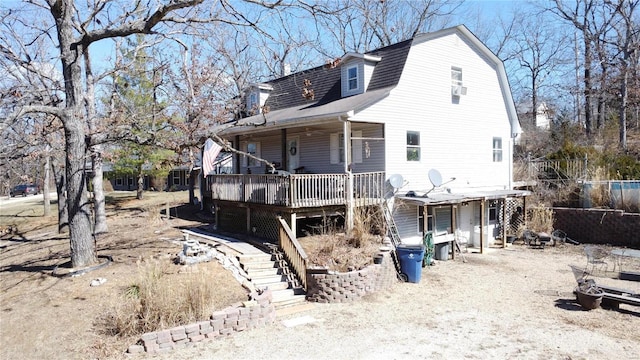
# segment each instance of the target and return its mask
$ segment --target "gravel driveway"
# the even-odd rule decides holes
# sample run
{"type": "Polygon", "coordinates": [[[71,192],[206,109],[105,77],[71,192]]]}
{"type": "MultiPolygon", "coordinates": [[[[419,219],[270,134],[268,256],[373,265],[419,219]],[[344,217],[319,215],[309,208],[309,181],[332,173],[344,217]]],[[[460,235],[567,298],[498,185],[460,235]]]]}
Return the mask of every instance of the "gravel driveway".
{"type": "MultiPolygon", "coordinates": [[[[585,311],[576,303],[572,292],[576,282],[568,264],[584,266],[586,262],[581,246],[562,246],[541,250],[515,245],[507,249],[490,249],[484,254],[467,253],[465,264],[459,256],[455,261],[443,261],[423,270],[420,284],[398,283],[391,290],[375,294],[356,302],[341,304],[316,304],[311,310],[281,317],[271,326],[240,333],[225,339],[203,343],[154,357],[160,359],[412,359],[420,358],[443,359],[640,359],[640,308],[624,305],[617,311],[600,309],[585,311]],[[296,326],[284,326],[287,321],[301,322],[296,326]]],[[[640,283],[603,278],[596,278],[600,282],[640,292],[640,283]]]]}

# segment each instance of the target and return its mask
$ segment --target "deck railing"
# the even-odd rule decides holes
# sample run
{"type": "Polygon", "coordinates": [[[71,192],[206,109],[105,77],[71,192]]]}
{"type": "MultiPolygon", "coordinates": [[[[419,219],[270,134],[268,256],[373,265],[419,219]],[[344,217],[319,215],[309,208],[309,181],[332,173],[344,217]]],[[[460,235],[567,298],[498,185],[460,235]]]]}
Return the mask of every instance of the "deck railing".
{"type": "Polygon", "coordinates": [[[286,221],[280,217],[278,217],[279,229],[279,246],[283,251],[287,261],[293,271],[297,276],[306,292],[307,289],[307,279],[306,275],[307,269],[307,260],[308,258],[304,250],[296,238],[286,221]]]}
{"type": "Polygon", "coordinates": [[[229,175],[224,174],[208,176],[207,187],[213,199],[220,200],[283,206],[296,208],[307,207],[315,207],[331,205],[343,205],[350,199],[348,189],[353,187],[353,198],[361,203],[365,202],[370,203],[384,199],[385,172],[371,172],[352,174],[353,185],[349,186],[349,174],[301,174],[279,175],[275,174],[253,175],[243,175],[239,174],[229,175]]]}

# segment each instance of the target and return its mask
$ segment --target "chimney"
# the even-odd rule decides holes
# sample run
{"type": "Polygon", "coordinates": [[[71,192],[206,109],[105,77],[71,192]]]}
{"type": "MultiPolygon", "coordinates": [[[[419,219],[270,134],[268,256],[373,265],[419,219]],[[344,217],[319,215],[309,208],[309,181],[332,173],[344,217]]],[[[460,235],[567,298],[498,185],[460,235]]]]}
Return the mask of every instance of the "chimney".
{"type": "Polygon", "coordinates": [[[284,63],[283,65],[282,72],[282,77],[290,75],[291,71],[291,65],[287,63],[284,63]]]}

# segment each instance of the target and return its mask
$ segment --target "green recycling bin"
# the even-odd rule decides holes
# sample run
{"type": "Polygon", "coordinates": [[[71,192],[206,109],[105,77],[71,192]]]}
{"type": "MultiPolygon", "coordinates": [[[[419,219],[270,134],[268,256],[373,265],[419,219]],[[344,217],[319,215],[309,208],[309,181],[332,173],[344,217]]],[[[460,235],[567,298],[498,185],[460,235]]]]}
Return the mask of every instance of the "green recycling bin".
{"type": "Polygon", "coordinates": [[[397,246],[396,250],[400,264],[401,273],[405,275],[408,282],[415,283],[419,283],[421,279],[422,268],[422,264],[425,252],[425,245],[406,245],[402,244],[397,246]]]}

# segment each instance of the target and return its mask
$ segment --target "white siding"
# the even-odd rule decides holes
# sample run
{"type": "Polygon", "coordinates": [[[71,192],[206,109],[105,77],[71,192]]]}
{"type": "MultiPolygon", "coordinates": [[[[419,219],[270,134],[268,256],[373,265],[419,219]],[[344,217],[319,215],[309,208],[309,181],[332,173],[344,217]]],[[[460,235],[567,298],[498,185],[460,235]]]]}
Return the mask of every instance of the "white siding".
{"type": "Polygon", "coordinates": [[[439,170],[444,181],[456,176],[456,180],[446,185],[455,190],[462,188],[507,188],[510,184],[511,149],[510,134],[510,124],[498,80],[496,69],[456,33],[414,45],[409,52],[404,71],[398,85],[385,100],[357,114],[353,119],[359,121],[384,121],[387,146],[386,165],[387,176],[396,173],[403,175],[408,184],[404,190],[427,190],[431,188],[427,173],[432,168],[439,170]],[[406,134],[408,130],[420,132],[421,158],[419,162],[406,161],[406,134]],[[467,95],[462,95],[457,102],[451,95],[451,66],[462,68],[464,85],[468,90],[467,95]],[[503,162],[494,164],[492,153],[492,137],[503,137],[503,162]]]}

